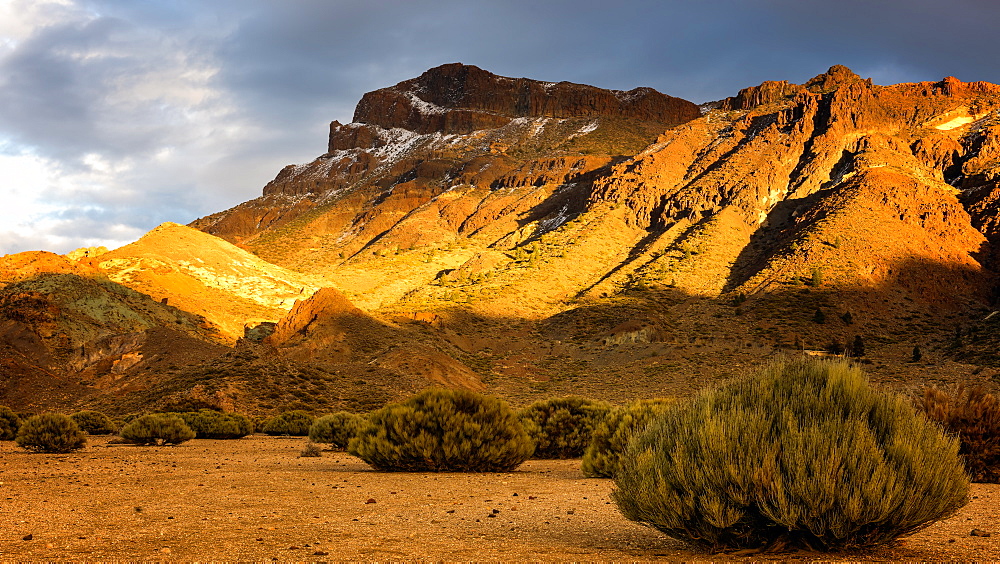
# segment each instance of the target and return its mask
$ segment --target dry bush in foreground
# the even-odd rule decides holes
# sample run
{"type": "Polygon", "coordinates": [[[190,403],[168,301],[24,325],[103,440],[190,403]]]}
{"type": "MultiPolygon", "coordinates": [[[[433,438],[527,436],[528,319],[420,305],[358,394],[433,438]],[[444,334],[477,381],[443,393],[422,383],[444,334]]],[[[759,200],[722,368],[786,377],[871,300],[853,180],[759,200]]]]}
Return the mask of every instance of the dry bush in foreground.
{"type": "Polygon", "coordinates": [[[12,410],[5,406],[0,406],[0,440],[14,440],[21,424],[21,418],[12,410]]]}
{"type": "Polygon", "coordinates": [[[328,444],[330,449],[342,451],[346,449],[351,438],[355,436],[363,421],[363,417],[345,411],[341,411],[316,418],[309,430],[309,439],[314,442],[328,444]]]}
{"type": "Polygon", "coordinates": [[[759,372],[706,391],[660,416],[631,441],[616,477],[615,501],[625,517],[651,526],[671,536],[713,549],[743,548],[772,549],[788,546],[825,550],[875,546],[916,531],[951,514],[966,503],[970,483],[958,455],[958,442],[922,416],[903,398],[874,390],[858,368],[838,361],[798,360],[773,363],[759,372]]]}
{"type": "Polygon", "coordinates": [[[582,456],[590,442],[593,429],[607,414],[611,408],[609,403],[573,396],[538,401],[523,409],[518,414],[524,426],[536,444],[534,457],[542,459],[557,459],[576,458],[582,456]]]}
{"type": "Polygon", "coordinates": [[[52,453],[65,453],[83,448],[86,444],[86,435],[70,417],[59,413],[48,413],[27,418],[21,425],[15,440],[18,446],[32,451],[52,453]]]}
{"type": "Polygon", "coordinates": [[[425,391],[398,404],[389,405],[370,414],[355,438],[350,441],[348,451],[378,470],[389,471],[473,471],[496,472],[513,470],[530,457],[534,445],[516,416],[506,403],[496,398],[461,390],[432,390],[425,391]]]}
{"type": "Polygon", "coordinates": [[[980,386],[969,388],[959,386],[949,392],[935,387],[927,388],[917,401],[917,405],[931,420],[941,423],[946,430],[957,435],[961,443],[960,453],[973,480],[979,482],[1000,483],[1000,400],[980,386]]]}
{"type": "Polygon", "coordinates": [[[307,436],[314,418],[306,412],[302,410],[294,410],[284,412],[267,420],[262,427],[262,431],[267,434],[272,435],[307,436]]]}
{"type": "Polygon", "coordinates": [[[638,401],[612,409],[594,428],[591,441],[583,456],[581,468],[586,477],[612,478],[618,468],[620,459],[633,435],[643,430],[653,418],[665,411],[674,401],[666,399],[652,399],[638,401]]]}
{"type": "Polygon", "coordinates": [[[92,435],[105,435],[113,433],[117,430],[116,426],[113,420],[103,413],[95,411],[85,410],[73,414],[70,416],[85,433],[92,435]]]}
{"type": "Polygon", "coordinates": [[[225,413],[208,409],[204,409],[197,412],[186,412],[178,414],[196,434],[196,438],[219,439],[232,439],[241,438],[252,433],[254,426],[251,420],[245,416],[234,413],[225,413]]]}
{"type": "Polygon", "coordinates": [[[156,413],[142,416],[125,425],[119,433],[122,438],[130,443],[144,445],[176,445],[187,441],[195,437],[195,433],[180,416],[170,413],[156,413]]]}

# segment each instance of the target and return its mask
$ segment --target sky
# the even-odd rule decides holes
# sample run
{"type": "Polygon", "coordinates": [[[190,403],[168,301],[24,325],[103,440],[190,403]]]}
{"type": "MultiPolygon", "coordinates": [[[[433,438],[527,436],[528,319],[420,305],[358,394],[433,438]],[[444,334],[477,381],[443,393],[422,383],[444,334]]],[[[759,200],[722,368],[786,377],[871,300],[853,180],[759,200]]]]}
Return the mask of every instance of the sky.
{"type": "Polygon", "coordinates": [[[645,86],[698,103],[720,99],[768,79],[801,83],[839,63],[880,84],[939,80],[946,76],[1000,83],[1000,44],[996,39],[1000,0],[965,0],[489,0],[0,0],[0,254],[40,249],[61,253],[83,246],[121,247],[164,221],[185,223],[259,196],[264,185],[286,164],[309,162],[325,151],[329,121],[349,122],[361,94],[403,81],[441,64],[462,61],[504,76],[575,82],[619,90],[645,86]]]}

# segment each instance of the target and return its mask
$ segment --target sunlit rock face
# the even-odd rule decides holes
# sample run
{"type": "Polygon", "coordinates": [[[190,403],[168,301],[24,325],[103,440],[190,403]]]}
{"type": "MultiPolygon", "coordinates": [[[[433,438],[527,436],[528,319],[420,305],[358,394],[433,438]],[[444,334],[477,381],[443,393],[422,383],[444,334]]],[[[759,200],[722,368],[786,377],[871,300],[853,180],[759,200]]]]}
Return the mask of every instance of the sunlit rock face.
{"type": "MultiPolygon", "coordinates": [[[[942,81],[881,86],[839,65],[802,84],[771,80],[701,106],[644,88],[625,91],[497,76],[476,67],[452,63],[362,97],[351,124],[332,123],[325,153],[311,162],[286,166],[250,201],[188,225],[165,224],[120,250],[82,249],[64,257],[45,252],[13,255],[0,259],[0,363],[24,379],[4,387],[6,398],[37,384],[38,397],[124,394],[137,403],[187,395],[228,406],[290,405],[322,393],[338,402],[314,406],[364,408],[430,384],[528,394],[527,390],[571,390],[561,375],[593,379],[600,391],[661,383],[663,365],[698,373],[784,348],[819,348],[864,335],[876,353],[944,337],[984,316],[996,282],[1000,164],[1000,87],[982,82],[942,81]],[[711,347],[709,362],[686,347],[711,347]]],[[[693,386],[697,379],[671,373],[673,386],[693,386]]]]}

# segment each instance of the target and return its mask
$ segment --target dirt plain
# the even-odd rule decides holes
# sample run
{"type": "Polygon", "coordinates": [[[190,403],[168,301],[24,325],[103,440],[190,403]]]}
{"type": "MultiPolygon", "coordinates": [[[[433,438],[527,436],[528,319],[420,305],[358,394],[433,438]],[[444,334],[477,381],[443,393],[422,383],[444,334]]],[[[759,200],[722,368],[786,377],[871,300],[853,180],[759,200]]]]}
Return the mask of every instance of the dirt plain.
{"type": "Polygon", "coordinates": [[[18,448],[11,441],[0,442],[0,561],[714,561],[766,560],[937,561],[986,561],[1000,556],[1000,485],[974,484],[970,503],[957,514],[891,546],[868,552],[837,553],[711,554],[667,538],[656,531],[624,520],[609,499],[613,481],[584,478],[576,461],[528,461],[515,472],[478,474],[380,473],[348,454],[328,452],[317,458],[299,458],[306,439],[253,436],[238,440],[194,440],[175,447],[144,447],[108,444],[107,437],[92,437],[86,449],[72,454],[33,454],[18,448]],[[971,536],[975,528],[992,536],[971,536]]]}

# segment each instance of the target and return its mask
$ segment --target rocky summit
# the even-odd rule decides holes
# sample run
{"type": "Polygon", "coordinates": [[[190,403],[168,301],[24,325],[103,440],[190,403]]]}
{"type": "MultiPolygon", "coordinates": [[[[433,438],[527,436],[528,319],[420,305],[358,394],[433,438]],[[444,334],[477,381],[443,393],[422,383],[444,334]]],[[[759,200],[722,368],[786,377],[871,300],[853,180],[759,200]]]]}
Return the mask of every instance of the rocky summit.
{"type": "Polygon", "coordinates": [[[500,76],[457,62],[362,96],[351,124],[331,123],[326,151],[310,163],[287,165],[253,200],[182,226],[168,223],[121,250],[90,249],[71,254],[25,253],[0,258],[0,361],[4,369],[0,400],[27,409],[94,406],[121,413],[151,405],[209,406],[246,411],[366,409],[431,385],[483,390],[523,403],[539,397],[576,393],[613,401],[684,395],[778,354],[849,354],[867,364],[872,377],[901,388],[935,381],[1000,385],[997,274],[1000,243],[1000,85],[947,78],[937,82],[877,85],[838,65],[801,85],[776,80],[743,89],[729,98],[699,105],[646,88],[621,91],[500,76]]]}

